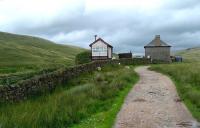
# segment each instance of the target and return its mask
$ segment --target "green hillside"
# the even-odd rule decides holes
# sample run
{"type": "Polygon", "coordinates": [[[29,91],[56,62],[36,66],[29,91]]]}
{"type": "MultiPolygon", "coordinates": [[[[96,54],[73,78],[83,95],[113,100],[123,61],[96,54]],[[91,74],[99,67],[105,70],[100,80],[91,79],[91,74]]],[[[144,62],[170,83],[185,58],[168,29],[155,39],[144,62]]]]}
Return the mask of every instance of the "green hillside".
{"type": "Polygon", "coordinates": [[[60,67],[65,66],[73,65],[76,54],[77,54],[85,50],[81,48],[72,46],[56,44],[50,41],[40,38],[28,36],[12,34],[8,33],[0,32],[0,80],[1,82],[1,77],[8,76],[18,75],[21,74],[37,72],[41,71],[44,69],[55,69],[60,67]]]}
{"type": "Polygon", "coordinates": [[[200,47],[195,47],[197,48],[189,48],[185,50],[183,50],[176,52],[176,55],[178,55],[182,56],[185,61],[200,61],[200,47]]]}

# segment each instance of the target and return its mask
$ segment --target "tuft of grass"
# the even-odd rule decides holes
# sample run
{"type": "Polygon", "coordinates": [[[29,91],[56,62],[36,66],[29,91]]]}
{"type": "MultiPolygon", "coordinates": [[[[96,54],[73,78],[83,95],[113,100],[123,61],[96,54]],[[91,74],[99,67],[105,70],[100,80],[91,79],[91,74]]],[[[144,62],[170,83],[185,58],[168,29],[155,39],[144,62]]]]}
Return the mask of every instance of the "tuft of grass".
{"type": "Polygon", "coordinates": [[[200,80],[200,63],[198,62],[194,62],[196,63],[180,63],[157,65],[153,65],[150,69],[166,74],[170,76],[174,82],[175,84],[179,95],[186,105],[191,112],[194,117],[199,121],[200,121],[200,80]]]}
{"type": "Polygon", "coordinates": [[[86,73],[77,78],[68,81],[66,85],[61,86],[57,88],[55,92],[31,99],[24,102],[11,104],[0,104],[0,126],[8,128],[18,127],[23,128],[50,128],[48,127],[58,128],[74,126],[82,121],[91,117],[96,114],[101,113],[105,116],[105,120],[107,120],[110,122],[102,122],[102,123],[97,125],[101,126],[103,124],[107,126],[112,124],[120,105],[121,105],[123,97],[128,91],[133,83],[137,81],[138,77],[134,71],[134,66],[128,69],[123,66],[117,66],[113,67],[111,66],[107,66],[100,71],[96,71],[92,73],[86,73]],[[116,103],[118,107],[114,108],[116,103]],[[113,77],[106,77],[111,76],[113,77]]]}

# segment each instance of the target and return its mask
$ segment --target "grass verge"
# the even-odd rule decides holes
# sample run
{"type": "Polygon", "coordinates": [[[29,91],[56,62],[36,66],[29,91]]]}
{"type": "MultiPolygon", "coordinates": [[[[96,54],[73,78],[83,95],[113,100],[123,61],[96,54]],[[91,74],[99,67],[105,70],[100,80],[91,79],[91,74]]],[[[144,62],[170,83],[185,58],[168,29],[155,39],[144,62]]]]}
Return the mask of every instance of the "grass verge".
{"type": "Polygon", "coordinates": [[[139,77],[138,76],[134,78],[134,83],[129,83],[126,88],[119,93],[118,97],[115,98],[110,108],[106,111],[104,111],[97,113],[94,115],[80,122],[80,123],[73,126],[70,128],[110,128],[114,125],[117,113],[119,112],[121,108],[125,98],[130,90],[137,81],[139,77]]]}
{"type": "Polygon", "coordinates": [[[178,93],[180,97],[184,102],[188,108],[191,112],[194,117],[199,121],[200,121],[200,80],[200,63],[196,62],[197,63],[179,63],[171,64],[155,65],[151,66],[151,68],[149,69],[154,70],[163,73],[169,76],[174,82],[176,86],[178,93]]]}

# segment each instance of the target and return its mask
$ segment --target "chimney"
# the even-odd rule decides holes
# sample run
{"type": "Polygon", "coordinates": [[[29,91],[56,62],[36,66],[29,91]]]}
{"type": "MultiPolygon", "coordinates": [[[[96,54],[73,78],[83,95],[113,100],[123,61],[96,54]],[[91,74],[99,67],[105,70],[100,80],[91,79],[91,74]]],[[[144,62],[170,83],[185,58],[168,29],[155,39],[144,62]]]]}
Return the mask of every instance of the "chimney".
{"type": "Polygon", "coordinates": [[[160,35],[156,35],[155,38],[155,44],[156,46],[160,46],[161,44],[160,39],[160,35]]]}
{"type": "Polygon", "coordinates": [[[97,39],[97,35],[94,35],[95,39],[96,42],[97,39]]]}
{"type": "Polygon", "coordinates": [[[159,39],[160,41],[160,35],[156,35],[155,38],[155,39],[159,39]]]}

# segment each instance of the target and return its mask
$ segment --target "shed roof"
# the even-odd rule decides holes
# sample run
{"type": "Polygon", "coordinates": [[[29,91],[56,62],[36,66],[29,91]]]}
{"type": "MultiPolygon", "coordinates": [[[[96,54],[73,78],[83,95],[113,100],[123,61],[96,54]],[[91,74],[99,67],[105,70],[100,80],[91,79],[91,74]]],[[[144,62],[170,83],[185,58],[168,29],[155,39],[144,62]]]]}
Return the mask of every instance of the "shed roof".
{"type": "Polygon", "coordinates": [[[90,47],[94,44],[99,41],[101,41],[108,46],[112,48],[114,47],[112,46],[106,42],[101,38],[98,38],[98,39],[94,41],[94,42],[89,45],[90,47]]]}
{"type": "Polygon", "coordinates": [[[154,39],[148,44],[145,46],[144,45],[144,49],[146,47],[172,47],[160,39],[160,35],[156,35],[154,39]]]}

